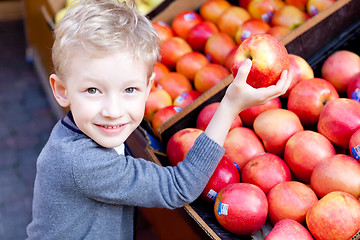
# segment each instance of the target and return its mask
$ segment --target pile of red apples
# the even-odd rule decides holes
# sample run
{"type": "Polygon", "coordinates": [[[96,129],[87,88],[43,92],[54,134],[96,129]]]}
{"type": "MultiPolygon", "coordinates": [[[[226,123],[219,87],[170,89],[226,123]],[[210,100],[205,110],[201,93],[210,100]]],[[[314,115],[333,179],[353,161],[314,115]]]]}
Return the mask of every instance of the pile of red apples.
{"type": "Polygon", "coordinates": [[[161,57],[153,70],[156,74],[155,81],[146,105],[145,118],[152,126],[155,133],[159,135],[158,129],[164,122],[184,108],[205,92],[230,75],[232,71],[233,55],[240,44],[251,35],[259,33],[266,33],[280,39],[312,17],[331,5],[335,0],[239,0],[237,5],[225,0],[207,0],[198,9],[183,11],[176,15],[170,23],[158,21],[152,23],[160,38],[161,57]]]}
{"type": "MultiPolygon", "coordinates": [[[[213,213],[220,224],[226,229],[234,234],[245,235],[259,234],[264,226],[271,225],[271,231],[265,233],[264,239],[341,239],[348,240],[360,231],[360,101],[360,57],[356,53],[346,50],[338,50],[327,57],[321,66],[321,76],[314,77],[314,71],[304,58],[289,53],[289,70],[293,72],[293,81],[289,89],[283,96],[274,99],[261,106],[252,107],[241,112],[234,120],[224,145],[225,153],[223,158],[208,183],[201,196],[203,203],[213,205],[213,213]]],[[[168,141],[166,152],[172,166],[183,160],[197,136],[205,130],[219,103],[213,102],[202,109],[196,117],[196,126],[184,128],[173,135],[168,141]]]]}

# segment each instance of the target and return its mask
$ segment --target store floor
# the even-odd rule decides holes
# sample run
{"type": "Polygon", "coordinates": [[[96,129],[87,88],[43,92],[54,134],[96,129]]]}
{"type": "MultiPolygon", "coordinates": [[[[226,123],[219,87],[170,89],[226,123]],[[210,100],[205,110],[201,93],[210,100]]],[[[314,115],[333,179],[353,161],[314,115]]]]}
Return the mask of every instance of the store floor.
{"type": "MultiPolygon", "coordinates": [[[[57,120],[51,109],[32,63],[26,61],[25,54],[26,44],[23,21],[20,20],[16,21],[10,21],[0,22],[0,240],[13,240],[24,239],[26,236],[26,226],[31,220],[31,210],[33,189],[36,167],[36,159],[47,139],[53,126],[57,120]]],[[[158,239],[146,220],[140,214],[138,223],[137,240],[154,240],[158,239]]]]}

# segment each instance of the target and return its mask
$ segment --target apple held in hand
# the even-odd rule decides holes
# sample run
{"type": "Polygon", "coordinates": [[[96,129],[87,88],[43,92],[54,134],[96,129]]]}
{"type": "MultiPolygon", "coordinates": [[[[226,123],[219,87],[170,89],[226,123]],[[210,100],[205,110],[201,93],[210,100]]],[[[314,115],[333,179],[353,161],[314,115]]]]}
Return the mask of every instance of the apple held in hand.
{"type": "Polygon", "coordinates": [[[258,187],[252,184],[244,183],[235,183],[225,186],[218,194],[214,206],[214,210],[215,216],[218,221],[224,228],[233,233],[241,235],[250,235],[260,230],[265,223],[268,212],[268,205],[265,193],[258,187]]]}
{"type": "Polygon", "coordinates": [[[342,154],[338,154],[325,161],[321,162],[315,166],[311,175],[310,184],[312,188],[320,198],[333,191],[341,191],[346,192],[359,199],[360,195],[360,163],[353,158],[347,155],[342,154]]]}
{"type": "Polygon", "coordinates": [[[323,134],[325,136],[334,144],[343,149],[347,149],[351,135],[360,128],[360,102],[352,99],[342,98],[338,98],[326,104],[320,114],[318,123],[317,128],[319,133],[323,134]]]}
{"type": "Polygon", "coordinates": [[[265,153],[257,155],[253,158],[246,164],[242,170],[241,175],[242,182],[249,183],[253,184],[261,188],[264,192],[266,194],[275,186],[280,183],[291,180],[291,174],[290,170],[286,164],[281,158],[274,154],[270,153],[265,153]]]}
{"type": "Polygon", "coordinates": [[[312,206],[306,215],[306,223],[311,234],[317,239],[322,240],[349,240],[360,230],[360,201],[351,195],[340,191],[334,191],[325,196],[312,206]]]}
{"type": "Polygon", "coordinates": [[[261,33],[259,34],[255,34],[244,40],[235,53],[233,62],[232,71],[234,78],[236,75],[239,68],[248,57],[252,62],[252,66],[246,82],[255,88],[266,87],[277,83],[283,70],[289,70],[289,60],[288,53],[284,45],[276,38],[271,35],[261,33]]]}
{"type": "Polygon", "coordinates": [[[180,162],[184,160],[187,153],[191,148],[193,146],[196,139],[203,131],[199,129],[193,128],[186,128],[180,130],[173,135],[172,136],[167,143],[166,152],[171,165],[175,166],[180,162]]]}
{"type": "Polygon", "coordinates": [[[334,86],[324,79],[318,78],[309,79],[303,80],[297,83],[290,92],[287,105],[287,109],[295,113],[299,117],[302,124],[308,126],[316,125],[318,122],[320,114],[326,104],[335,99],[339,99],[339,95],[337,91],[334,86]]]}
{"type": "Polygon", "coordinates": [[[234,164],[234,163],[228,160],[224,159],[222,159],[215,170],[213,174],[209,180],[206,186],[201,194],[201,197],[208,202],[215,202],[216,197],[219,191],[226,186],[232,183],[236,183],[240,182],[240,176],[238,170],[234,164]]]}
{"type": "Polygon", "coordinates": [[[269,192],[267,196],[269,205],[269,218],[271,223],[274,224],[283,219],[291,219],[301,223],[306,220],[306,214],[309,209],[318,201],[318,199],[314,191],[308,186],[303,183],[296,181],[288,181],[279,184],[272,188],[269,192]]]}
{"type": "Polygon", "coordinates": [[[327,138],[321,134],[314,131],[306,130],[297,133],[292,136],[287,142],[285,146],[284,155],[284,159],[294,176],[299,180],[306,183],[310,183],[311,174],[313,170],[317,164],[323,161],[329,161],[331,157],[335,155],[336,153],[335,149],[331,142],[327,138]]]}
{"type": "Polygon", "coordinates": [[[278,221],[270,232],[265,238],[264,240],[283,240],[287,239],[300,240],[313,240],[313,238],[310,233],[303,225],[298,222],[291,219],[285,219],[278,221]]]}

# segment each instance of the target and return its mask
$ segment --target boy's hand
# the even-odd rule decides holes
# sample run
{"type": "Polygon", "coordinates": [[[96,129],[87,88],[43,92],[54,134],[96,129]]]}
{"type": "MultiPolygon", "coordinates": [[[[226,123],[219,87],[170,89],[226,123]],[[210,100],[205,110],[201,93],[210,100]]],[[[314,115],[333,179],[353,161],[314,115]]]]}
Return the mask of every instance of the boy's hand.
{"type": "Polygon", "coordinates": [[[291,82],[291,72],[289,75],[287,70],[282,72],[280,79],[277,84],[264,88],[254,88],[247,84],[246,80],[251,68],[252,63],[250,59],[246,59],[239,69],[234,81],[230,84],[217,110],[205,131],[208,136],[221,145],[223,145],[224,142],[233,120],[240,112],[251,107],[263,104],[272,99],[284,94],[287,90],[291,82]]]}
{"type": "Polygon", "coordinates": [[[250,59],[246,59],[240,68],[233,82],[229,86],[222,101],[227,101],[237,113],[254,106],[261,105],[272,99],[280,96],[284,94],[288,88],[291,82],[291,73],[288,73],[288,71],[283,71],[279,80],[276,85],[272,85],[268,87],[264,88],[254,88],[247,84],[246,81],[248,75],[251,68],[252,63],[250,59]]]}

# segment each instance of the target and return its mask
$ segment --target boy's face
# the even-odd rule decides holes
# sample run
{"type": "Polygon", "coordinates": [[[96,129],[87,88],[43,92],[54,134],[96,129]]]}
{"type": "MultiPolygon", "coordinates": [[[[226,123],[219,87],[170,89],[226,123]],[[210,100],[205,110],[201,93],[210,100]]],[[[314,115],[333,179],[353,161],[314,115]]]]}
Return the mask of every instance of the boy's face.
{"type": "Polygon", "coordinates": [[[144,64],[135,61],[129,53],[122,52],[99,58],[87,58],[81,55],[74,57],[68,65],[70,67],[64,84],[64,94],[67,101],[57,101],[64,107],[70,106],[75,122],[79,129],[100,145],[104,147],[111,148],[121,145],[138,126],[143,118],[146,100],[152,84],[152,79],[148,81],[146,68],[144,64]]]}

